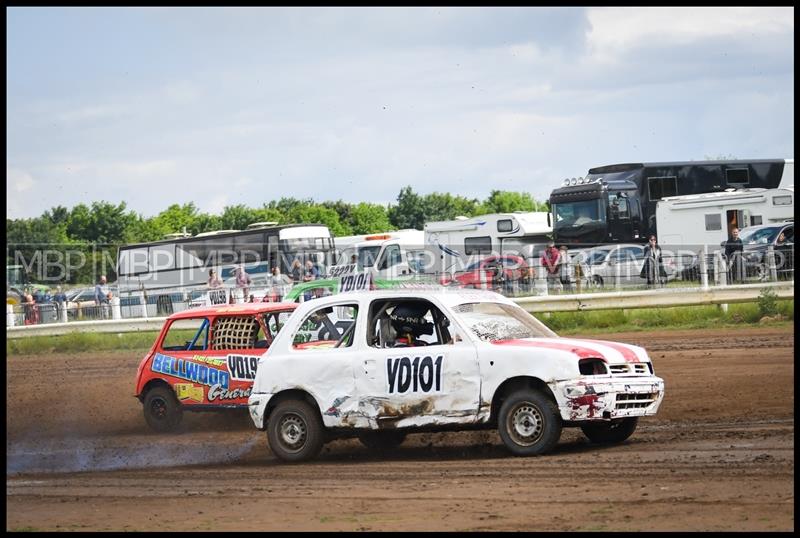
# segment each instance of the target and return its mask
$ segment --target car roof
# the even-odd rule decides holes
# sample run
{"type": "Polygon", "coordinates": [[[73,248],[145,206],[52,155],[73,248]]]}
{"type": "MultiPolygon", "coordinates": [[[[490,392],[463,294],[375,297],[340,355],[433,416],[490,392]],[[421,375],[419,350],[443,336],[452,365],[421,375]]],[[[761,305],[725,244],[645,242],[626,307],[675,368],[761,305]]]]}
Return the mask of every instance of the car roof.
{"type": "Polygon", "coordinates": [[[168,317],[169,320],[191,318],[208,316],[236,314],[249,315],[275,311],[294,310],[298,305],[297,303],[287,302],[257,302],[252,303],[224,304],[207,307],[193,308],[175,313],[168,317]]]}
{"type": "Polygon", "coordinates": [[[379,299],[397,299],[408,298],[427,299],[434,298],[447,306],[453,306],[465,303],[476,302],[497,302],[516,305],[513,301],[495,292],[487,290],[464,290],[460,288],[452,288],[440,286],[425,287],[421,286],[414,288],[399,288],[341,293],[314,299],[304,302],[303,305],[323,305],[344,300],[351,299],[355,301],[379,299]]]}

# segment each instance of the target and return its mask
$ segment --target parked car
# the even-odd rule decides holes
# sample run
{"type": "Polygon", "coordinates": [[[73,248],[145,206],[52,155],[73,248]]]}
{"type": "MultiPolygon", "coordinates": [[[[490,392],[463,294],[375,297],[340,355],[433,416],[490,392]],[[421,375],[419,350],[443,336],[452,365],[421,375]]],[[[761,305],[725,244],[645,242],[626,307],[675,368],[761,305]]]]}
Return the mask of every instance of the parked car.
{"type": "Polygon", "coordinates": [[[135,394],[142,404],[145,420],[152,429],[162,432],[174,430],[181,421],[183,412],[213,409],[245,409],[260,356],[266,352],[297,305],[293,303],[244,303],[192,309],[173,314],[167,318],[152,348],[141,362],[137,371],[135,394]]]}
{"type": "Polygon", "coordinates": [[[579,427],[592,443],[620,443],[634,433],[639,417],[655,415],[664,397],[664,381],[655,375],[650,358],[642,347],[609,341],[561,338],[507,297],[486,290],[382,290],[331,295],[303,303],[292,314],[266,354],[260,358],[248,404],[255,427],[266,431],[271,451],[282,461],[304,461],[315,457],[329,439],[355,436],[366,446],[375,449],[399,446],[409,432],[461,429],[497,429],[505,445],[513,455],[530,456],[548,453],[559,441],[563,427],[579,427]]]}
{"type": "Polygon", "coordinates": [[[743,256],[748,276],[754,276],[764,281],[770,277],[769,262],[767,258],[769,247],[773,247],[776,271],[779,278],[793,278],[794,244],[794,234],[793,221],[779,224],[752,226],[741,229],[739,236],[743,245],[743,256]],[[783,234],[783,241],[779,240],[783,234]]]}
{"type": "Polygon", "coordinates": [[[517,255],[490,255],[468,266],[465,270],[454,273],[452,277],[448,276],[443,277],[441,283],[445,285],[455,285],[467,288],[474,288],[503,289],[510,284],[527,276],[529,267],[527,262],[521,257],[517,255]]]}
{"type": "Polygon", "coordinates": [[[83,288],[78,288],[66,291],[68,319],[98,319],[102,317],[101,307],[96,304],[95,299],[95,291],[94,287],[85,287],[83,288]]]}
{"type": "MultiPolygon", "coordinates": [[[[617,244],[613,245],[602,245],[585,250],[580,253],[578,259],[585,271],[585,276],[589,284],[599,287],[610,286],[631,286],[646,283],[640,276],[644,260],[644,245],[636,244],[617,244]]],[[[680,255],[662,249],[663,266],[667,275],[667,281],[671,281],[681,276],[683,269],[692,264],[692,255],[680,255]]]]}

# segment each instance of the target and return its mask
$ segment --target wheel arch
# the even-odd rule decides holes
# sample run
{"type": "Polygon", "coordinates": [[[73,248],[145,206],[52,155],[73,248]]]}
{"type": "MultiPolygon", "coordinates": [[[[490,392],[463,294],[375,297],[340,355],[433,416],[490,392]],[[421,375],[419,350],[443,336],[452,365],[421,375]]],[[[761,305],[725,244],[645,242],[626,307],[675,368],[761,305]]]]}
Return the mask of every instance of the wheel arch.
{"type": "Polygon", "coordinates": [[[539,390],[557,404],[557,402],[549,386],[542,380],[534,376],[517,376],[506,380],[496,389],[492,398],[490,418],[490,423],[497,424],[497,416],[502,405],[509,395],[519,390],[539,390]]]}
{"type": "Polygon", "coordinates": [[[174,392],[174,388],[166,381],[160,378],[155,378],[148,381],[142,388],[140,392],[137,396],[138,400],[143,403],[146,396],[149,391],[158,386],[162,386],[168,388],[174,392]]]}
{"type": "Polygon", "coordinates": [[[281,402],[289,400],[298,400],[306,402],[314,408],[319,415],[321,422],[322,420],[322,414],[317,401],[310,393],[302,389],[295,388],[284,390],[276,394],[269,400],[264,416],[264,424],[265,426],[272,412],[281,402]]]}

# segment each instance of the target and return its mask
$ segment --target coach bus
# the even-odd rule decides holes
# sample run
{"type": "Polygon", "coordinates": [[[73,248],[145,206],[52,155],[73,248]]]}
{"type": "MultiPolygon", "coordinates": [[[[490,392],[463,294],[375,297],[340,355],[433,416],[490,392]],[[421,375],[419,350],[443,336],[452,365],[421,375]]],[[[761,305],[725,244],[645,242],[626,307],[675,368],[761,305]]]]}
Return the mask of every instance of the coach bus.
{"type": "Polygon", "coordinates": [[[556,243],[585,245],[626,242],[646,243],[649,234],[656,234],[656,206],[659,200],[667,197],[698,194],[744,189],[773,189],[793,186],[793,159],[763,159],[759,160],[729,160],[618,164],[589,169],[587,177],[565,180],[562,186],[552,191],[549,199],[553,220],[553,236],[556,243]]]}
{"type": "Polygon", "coordinates": [[[121,292],[146,289],[172,288],[207,284],[210,269],[215,269],[222,280],[227,282],[233,278],[235,268],[240,265],[251,277],[253,285],[265,282],[273,267],[278,266],[284,274],[291,274],[292,263],[296,260],[304,266],[309,259],[323,275],[334,261],[334,240],[327,226],[319,224],[301,224],[276,226],[272,223],[252,226],[245,230],[224,230],[201,233],[191,237],[179,238],[174,237],[158,241],[126,245],[119,248],[117,262],[118,285],[121,292]]]}

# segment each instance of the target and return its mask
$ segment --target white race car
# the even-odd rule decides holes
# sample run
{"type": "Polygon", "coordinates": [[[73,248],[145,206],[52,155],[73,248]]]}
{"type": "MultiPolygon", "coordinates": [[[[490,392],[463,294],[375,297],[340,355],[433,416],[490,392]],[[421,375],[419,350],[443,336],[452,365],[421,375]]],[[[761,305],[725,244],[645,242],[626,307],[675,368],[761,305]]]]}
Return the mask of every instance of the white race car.
{"type": "Polygon", "coordinates": [[[512,301],[491,291],[438,290],[394,290],[346,293],[307,301],[295,310],[267,352],[260,358],[248,408],[256,427],[266,431],[272,453],[284,461],[300,461],[314,458],[328,439],[356,436],[370,448],[389,448],[401,444],[408,432],[487,428],[497,428],[504,444],[516,456],[545,454],[557,444],[563,427],[579,426],[592,443],[622,442],[634,432],[639,417],[655,415],[664,396],[664,380],[655,376],[650,358],[642,347],[605,341],[561,338],[512,301]]]}

